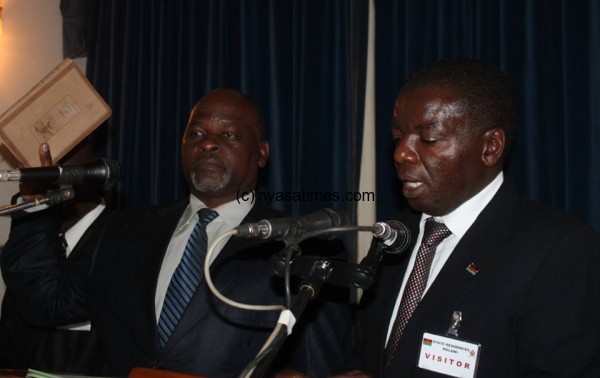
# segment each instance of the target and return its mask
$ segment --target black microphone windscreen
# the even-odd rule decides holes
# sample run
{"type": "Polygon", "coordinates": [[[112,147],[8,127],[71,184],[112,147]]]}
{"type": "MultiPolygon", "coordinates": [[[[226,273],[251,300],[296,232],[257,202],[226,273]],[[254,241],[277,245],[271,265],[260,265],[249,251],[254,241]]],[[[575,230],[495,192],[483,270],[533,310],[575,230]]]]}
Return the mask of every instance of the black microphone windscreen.
{"type": "Polygon", "coordinates": [[[396,237],[393,243],[387,248],[386,252],[388,253],[395,254],[404,252],[410,244],[411,240],[411,236],[410,231],[407,226],[400,222],[396,220],[389,220],[385,222],[396,231],[396,237]]]}
{"type": "Polygon", "coordinates": [[[108,174],[104,186],[107,188],[113,186],[119,182],[121,178],[121,167],[119,162],[115,160],[111,159],[102,159],[104,162],[108,171],[108,174]]]}

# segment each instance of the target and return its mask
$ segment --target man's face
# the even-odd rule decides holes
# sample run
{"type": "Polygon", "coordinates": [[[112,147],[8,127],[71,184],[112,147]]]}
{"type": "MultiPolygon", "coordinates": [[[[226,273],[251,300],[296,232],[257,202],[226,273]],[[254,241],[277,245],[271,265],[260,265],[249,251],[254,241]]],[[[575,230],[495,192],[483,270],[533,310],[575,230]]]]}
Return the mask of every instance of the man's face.
{"type": "Polygon", "coordinates": [[[476,131],[468,124],[465,107],[451,90],[441,90],[430,88],[416,88],[401,93],[395,102],[393,118],[392,136],[395,144],[394,159],[397,175],[402,184],[402,191],[409,204],[413,209],[437,216],[445,215],[451,212],[482,189],[488,183],[489,173],[483,158],[486,141],[485,132],[476,131]]]}
{"type": "Polygon", "coordinates": [[[268,143],[260,140],[259,119],[253,108],[245,100],[234,93],[224,90],[214,90],[200,100],[195,106],[190,116],[182,142],[182,165],[188,185],[193,194],[211,207],[217,206],[235,199],[239,191],[251,191],[255,186],[259,167],[264,167],[268,157],[268,143]]]}

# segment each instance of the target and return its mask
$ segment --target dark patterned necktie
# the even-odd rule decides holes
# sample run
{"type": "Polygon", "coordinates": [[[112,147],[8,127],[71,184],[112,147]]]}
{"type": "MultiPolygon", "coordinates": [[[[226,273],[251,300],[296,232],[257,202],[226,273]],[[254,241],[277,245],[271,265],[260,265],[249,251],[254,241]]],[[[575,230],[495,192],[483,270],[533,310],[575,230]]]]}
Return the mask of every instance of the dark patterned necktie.
{"type": "Polygon", "coordinates": [[[169,284],[165,297],[158,324],[158,331],[161,347],[164,347],[171,336],[181,317],[202,279],[202,269],[207,250],[207,242],[206,225],[218,216],[217,212],[207,208],[203,208],[198,213],[199,219],[192,232],[189,238],[181,260],[174,273],[169,284]]]}
{"type": "Polygon", "coordinates": [[[385,351],[384,360],[386,369],[390,366],[404,329],[409,320],[420,301],[427,284],[431,266],[435,252],[437,247],[451,232],[443,223],[437,222],[431,217],[426,220],[423,239],[417,253],[416,259],[405,288],[385,351]]]}

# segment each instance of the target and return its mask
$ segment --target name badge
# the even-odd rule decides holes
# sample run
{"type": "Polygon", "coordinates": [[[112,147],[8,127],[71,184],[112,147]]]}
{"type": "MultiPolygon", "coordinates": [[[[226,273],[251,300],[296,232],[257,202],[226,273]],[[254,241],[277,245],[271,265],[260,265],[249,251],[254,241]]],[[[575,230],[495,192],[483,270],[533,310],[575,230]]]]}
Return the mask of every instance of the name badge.
{"type": "Polygon", "coordinates": [[[425,332],[423,335],[419,356],[418,366],[423,369],[445,374],[454,377],[472,378],[476,377],[478,359],[481,345],[463,340],[425,332]]]}

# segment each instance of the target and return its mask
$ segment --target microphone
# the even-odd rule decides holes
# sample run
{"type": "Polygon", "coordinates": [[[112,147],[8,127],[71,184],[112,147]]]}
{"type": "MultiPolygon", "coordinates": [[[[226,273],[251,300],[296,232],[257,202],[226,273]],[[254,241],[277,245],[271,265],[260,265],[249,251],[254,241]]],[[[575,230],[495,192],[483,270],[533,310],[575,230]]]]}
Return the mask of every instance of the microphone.
{"type": "Polygon", "coordinates": [[[395,220],[387,220],[389,221],[376,223],[373,227],[373,236],[381,240],[385,247],[384,251],[391,254],[395,254],[403,252],[410,244],[410,230],[402,223],[395,220]]]}
{"type": "MultiPolygon", "coordinates": [[[[235,228],[238,236],[250,238],[253,237],[259,237],[265,239],[270,239],[283,240],[287,238],[299,238],[310,232],[345,226],[349,224],[348,216],[342,211],[326,208],[307,215],[294,218],[287,218],[265,219],[255,223],[250,223],[242,224],[235,228]]],[[[324,234],[320,234],[318,238],[332,239],[336,236],[334,232],[324,234]]]]}
{"type": "Polygon", "coordinates": [[[68,185],[85,183],[92,183],[101,184],[105,187],[109,187],[117,183],[120,179],[120,164],[115,160],[99,158],[80,165],[54,166],[48,167],[26,168],[12,170],[0,171],[0,182],[18,181],[22,183],[31,182],[47,182],[68,185]]]}
{"type": "Polygon", "coordinates": [[[370,248],[367,254],[356,267],[352,274],[352,282],[354,286],[363,289],[368,289],[375,281],[378,269],[383,253],[398,254],[406,250],[410,243],[410,230],[403,224],[395,220],[388,220],[390,221],[376,223],[373,227],[373,237],[370,248]]]}

